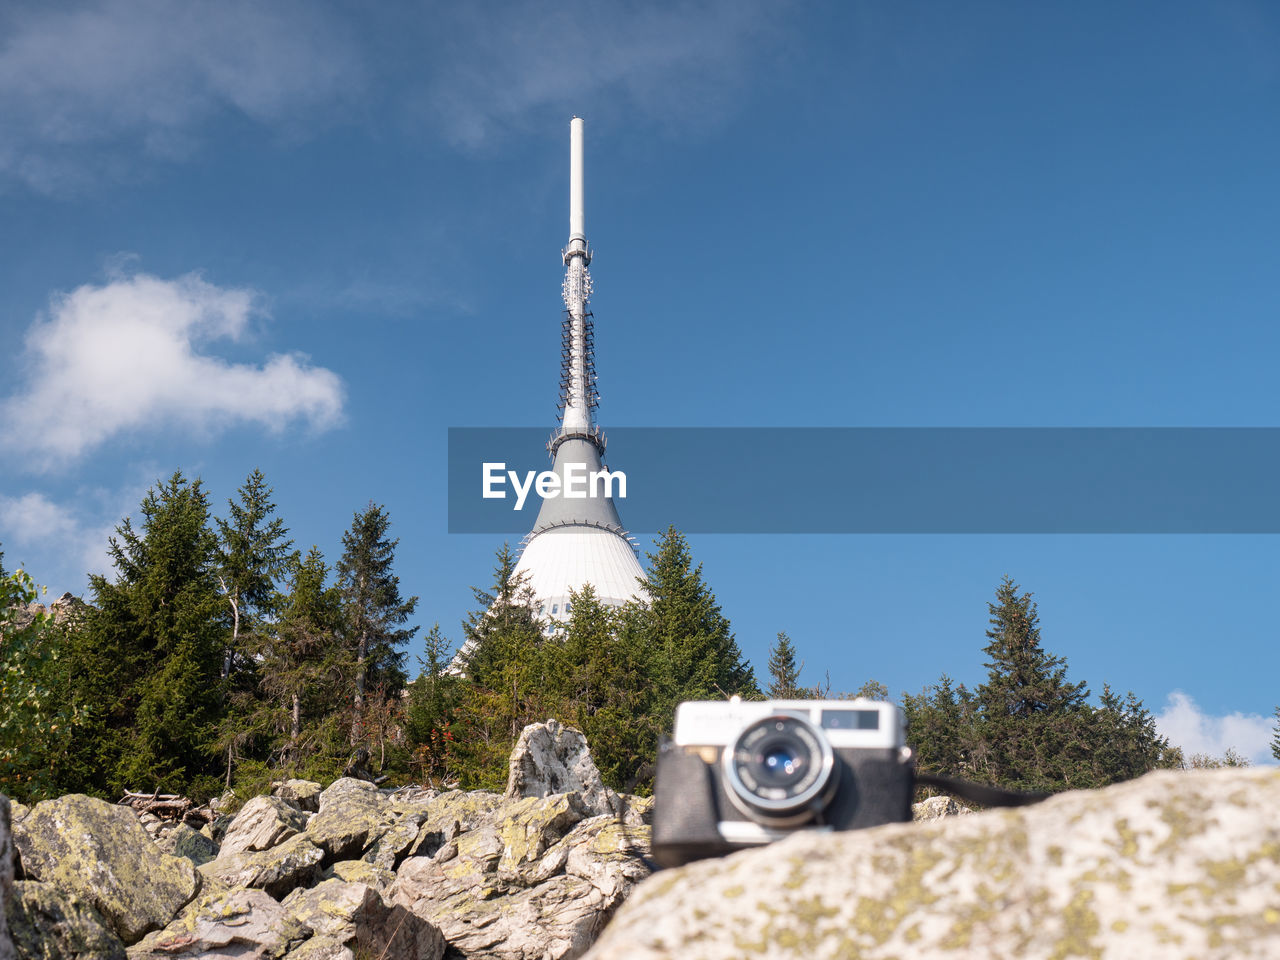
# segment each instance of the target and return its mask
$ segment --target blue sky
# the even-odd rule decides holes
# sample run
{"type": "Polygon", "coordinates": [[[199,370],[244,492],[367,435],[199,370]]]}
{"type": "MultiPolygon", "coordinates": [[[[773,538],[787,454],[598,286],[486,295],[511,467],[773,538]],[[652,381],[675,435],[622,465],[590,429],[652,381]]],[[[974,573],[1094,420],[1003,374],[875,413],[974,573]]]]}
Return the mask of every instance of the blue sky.
{"type": "MultiPolygon", "coordinates": [[[[178,468],[203,479],[220,506],[254,466],[264,470],[298,544],[318,543],[332,561],[353,512],[372,500],[387,506],[400,539],[398,571],[426,626],[437,619],[456,642],[473,585],[488,582],[495,538],[446,534],[445,459],[448,426],[553,426],[558,379],[560,250],[567,237],[567,119],[578,113],[587,123],[587,232],[593,246],[601,422],[606,426],[1276,426],[1276,224],[1280,218],[1280,11],[1267,2],[1084,4],[685,2],[641,4],[334,4],[107,0],[84,4],[6,4],[0,20],[0,534],[7,566],[24,565],[54,592],[84,590],[86,569],[102,569],[106,536],[155,480],[178,468]]],[[[1073,677],[1136,692],[1189,751],[1239,749],[1262,761],[1276,703],[1275,536],[717,536],[691,540],[744,650],[762,672],[775,632],[785,628],[802,650],[806,680],[848,690],[876,677],[896,694],[950,676],[980,683],[987,601],[1006,572],[1038,597],[1045,645],[1068,658],[1073,677]]]]}

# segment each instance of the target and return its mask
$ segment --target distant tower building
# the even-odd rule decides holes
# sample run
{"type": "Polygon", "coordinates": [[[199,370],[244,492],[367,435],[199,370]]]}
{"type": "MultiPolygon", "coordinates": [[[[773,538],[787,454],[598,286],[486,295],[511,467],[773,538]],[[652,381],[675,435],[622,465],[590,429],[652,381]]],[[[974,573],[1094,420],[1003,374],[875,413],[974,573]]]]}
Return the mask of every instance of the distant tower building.
{"type": "MultiPolygon", "coordinates": [[[[608,605],[621,605],[642,595],[637,580],[645,575],[611,498],[603,496],[574,499],[563,497],[544,499],[536,521],[526,541],[514,572],[526,574],[543,616],[553,621],[568,619],[571,589],[578,591],[591,583],[598,598],[608,605]]],[[[606,442],[593,417],[597,402],[592,315],[588,307],[593,285],[588,270],[592,255],[585,236],[583,158],[583,120],[575,117],[571,122],[569,243],[562,256],[567,268],[562,290],[566,310],[562,325],[562,366],[560,382],[560,426],[547,445],[563,487],[566,464],[582,464],[578,476],[602,470],[606,442]]]]}

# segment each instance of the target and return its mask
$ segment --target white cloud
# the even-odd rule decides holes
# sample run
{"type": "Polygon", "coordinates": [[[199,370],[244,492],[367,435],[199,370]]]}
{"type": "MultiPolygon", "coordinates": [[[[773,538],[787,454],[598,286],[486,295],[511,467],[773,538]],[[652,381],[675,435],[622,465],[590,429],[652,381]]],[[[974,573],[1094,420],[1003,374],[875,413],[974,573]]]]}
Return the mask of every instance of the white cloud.
{"type": "Polygon", "coordinates": [[[1187,758],[1199,753],[1221,758],[1230,747],[1254,763],[1273,763],[1270,747],[1275,722],[1274,718],[1236,712],[1222,716],[1206,714],[1191,697],[1180,690],[1169,694],[1164,708],[1156,718],[1156,726],[1161,735],[1168,738],[1173,745],[1181,747],[1187,758]]]}
{"type": "Polygon", "coordinates": [[[0,146],[0,170],[46,192],[75,188],[106,173],[122,173],[133,164],[139,151],[161,158],[184,155],[199,141],[198,126],[221,111],[231,111],[257,122],[295,129],[302,114],[315,121],[318,107],[333,107],[361,85],[362,69],[339,24],[314,4],[291,0],[265,4],[242,0],[94,0],[72,4],[10,5],[0,17],[0,126],[6,131],[0,146]]]}
{"type": "MultiPolygon", "coordinates": [[[[114,524],[96,523],[84,520],[78,512],[51,500],[42,493],[31,492],[15,497],[0,495],[0,531],[3,535],[6,566],[12,568],[24,563],[38,579],[53,567],[100,573],[109,569],[108,538],[114,531],[114,524]]],[[[79,590],[81,577],[73,585],[79,590]]]]}
{"type": "Polygon", "coordinates": [[[708,125],[730,111],[735,91],[758,67],[761,50],[778,45],[789,5],[761,0],[679,0],[638,4],[568,4],[549,2],[510,5],[497,14],[481,5],[461,4],[437,12],[452,43],[438,45],[431,63],[435,71],[428,95],[433,112],[443,121],[447,138],[472,148],[507,126],[528,127],[543,120],[528,114],[550,106],[565,114],[607,98],[611,114],[637,114],[685,128],[691,121],[708,125]]]}
{"type": "Polygon", "coordinates": [[[26,388],[4,401],[0,443],[33,456],[31,465],[43,469],[74,459],[119,434],[168,424],[213,433],[240,423],[257,423],[275,432],[298,420],[320,430],[340,422],[344,398],[343,383],[333,371],[313,366],[299,353],[273,354],[260,365],[233,362],[201,351],[210,340],[241,340],[251,319],[260,314],[251,291],[216,287],[193,273],[170,281],[139,273],[98,286],[86,285],[53,300],[48,315],[35,320],[25,338],[26,388]]]}

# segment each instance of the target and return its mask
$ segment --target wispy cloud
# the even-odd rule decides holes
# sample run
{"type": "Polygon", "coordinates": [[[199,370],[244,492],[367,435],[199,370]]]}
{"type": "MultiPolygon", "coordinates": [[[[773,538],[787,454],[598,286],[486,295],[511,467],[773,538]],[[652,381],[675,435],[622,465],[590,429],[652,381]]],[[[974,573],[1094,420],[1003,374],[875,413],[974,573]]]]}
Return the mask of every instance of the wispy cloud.
{"type": "Polygon", "coordinates": [[[92,0],[73,4],[10,5],[0,16],[0,140],[0,171],[39,190],[54,192],[74,189],[137,164],[137,156],[170,157],[186,155],[202,139],[201,125],[220,112],[231,111],[254,121],[295,132],[302,116],[315,122],[319,109],[341,102],[360,86],[363,70],[340,25],[319,6],[294,0],[265,4],[244,0],[92,0]]]}
{"type": "Polygon", "coordinates": [[[736,91],[759,67],[761,54],[777,45],[789,4],[762,0],[680,0],[638,4],[569,4],[544,2],[510,5],[497,12],[476,4],[460,4],[441,14],[441,33],[451,41],[435,47],[428,101],[450,141],[473,148],[507,128],[525,129],[543,120],[543,108],[552,107],[565,116],[608,98],[613,111],[684,126],[689,122],[713,123],[734,109],[736,91]]]}
{"type": "Polygon", "coordinates": [[[256,423],[276,432],[298,420],[320,430],[341,420],[345,391],[340,379],[333,371],[311,365],[302,353],[271,354],[261,365],[232,362],[202,351],[211,341],[242,339],[252,319],[262,315],[252,291],[216,287],[193,273],[170,281],[142,274],[113,280],[101,286],[86,285],[54,299],[47,316],[37,318],[26,335],[24,358],[26,386],[0,404],[4,426],[0,428],[0,443],[31,456],[33,466],[47,468],[69,462],[119,434],[175,425],[214,433],[242,422],[256,423]]]}
{"type": "Polygon", "coordinates": [[[1256,763],[1272,763],[1270,744],[1275,719],[1255,714],[1236,712],[1225,715],[1206,714],[1192,698],[1182,691],[1175,691],[1169,694],[1164,708],[1156,717],[1157,728],[1161,735],[1167,737],[1173,745],[1181,747],[1187,759],[1196,754],[1206,754],[1221,759],[1229,748],[1256,763]]]}
{"type": "MultiPolygon", "coordinates": [[[[110,563],[107,551],[108,539],[115,525],[85,516],[81,511],[56,502],[40,492],[29,492],[15,497],[0,494],[0,529],[3,533],[7,567],[15,567],[23,563],[38,580],[54,571],[50,568],[56,566],[60,575],[63,569],[101,573],[108,569],[110,563]]],[[[74,583],[64,585],[82,589],[83,574],[71,574],[74,583]]]]}

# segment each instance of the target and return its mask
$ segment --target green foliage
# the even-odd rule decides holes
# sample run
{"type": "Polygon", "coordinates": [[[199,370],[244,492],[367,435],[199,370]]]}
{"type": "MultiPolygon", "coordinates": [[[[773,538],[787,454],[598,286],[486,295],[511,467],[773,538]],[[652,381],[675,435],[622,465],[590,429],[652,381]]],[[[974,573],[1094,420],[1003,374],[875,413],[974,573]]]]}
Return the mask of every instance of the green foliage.
{"type": "Polygon", "coordinates": [[[967,778],[1015,789],[1058,790],[1101,786],[1136,777],[1154,768],[1176,766],[1180,757],[1156,731],[1154,718],[1131,692],[1123,699],[1105,685],[1097,708],[1088,703],[1087,683],[1068,681],[1066,661],[1042,647],[1036,603],[1006,576],[996,591],[996,603],[988,603],[991,628],[986,632],[987,680],[973,693],[946,677],[917,695],[903,696],[910,741],[922,771],[967,778]]]}
{"type": "Polygon", "coordinates": [[[65,636],[46,610],[37,612],[29,622],[24,622],[29,607],[40,594],[31,578],[22,569],[7,575],[0,566],[0,793],[30,802],[56,795],[55,769],[64,751],[88,716],[85,705],[67,694],[65,663],[60,656],[65,636]]]}
{"type": "Polygon", "coordinates": [[[1251,765],[1249,759],[1241,754],[1232,747],[1228,747],[1223,757],[1215,757],[1211,755],[1202,753],[1193,755],[1182,765],[1186,769],[1219,769],[1231,767],[1247,767],[1251,765]]]}
{"type": "Polygon", "coordinates": [[[208,501],[199,481],[190,483],[177,471],[168,481],[149,490],[140,507],[141,530],[127,517],[109,542],[117,579],[94,575],[90,579],[96,610],[68,642],[69,679],[73,695],[93,706],[93,721],[77,738],[65,772],[75,787],[106,795],[128,789],[153,789],[199,794],[216,792],[216,761],[208,754],[224,704],[217,694],[222,658],[229,633],[225,606],[216,582],[216,541],[209,527],[208,501]]]}
{"type": "Polygon", "coordinates": [[[655,710],[660,716],[673,717],[676,705],[685,700],[723,699],[733,695],[756,699],[762,695],[750,664],[744,661],[728,622],[702,576],[702,565],[694,566],[686,538],[672,526],[658,540],[656,553],[647,554],[651,566],[642,585],[649,601],[629,608],[630,626],[654,653],[655,710]]]}
{"type": "MultiPolygon", "coordinates": [[[[355,656],[356,670],[353,703],[357,713],[364,708],[368,690],[380,688],[389,696],[398,695],[406,679],[403,667],[406,654],[402,648],[418,630],[402,627],[416,608],[417,596],[401,599],[398,576],[393,573],[394,551],[400,540],[387,538],[391,520],[383,507],[371,502],[364,511],[355,513],[351,527],[342,537],[344,552],[336,567],[342,600],[347,642],[355,656]]],[[[352,744],[360,739],[358,723],[353,729],[352,744]]]]}
{"type": "Polygon", "coordinates": [[[424,639],[424,656],[419,658],[420,674],[410,687],[405,729],[408,739],[414,746],[412,762],[420,782],[432,786],[440,784],[448,777],[453,757],[455,715],[463,690],[464,679],[449,670],[452,646],[436,622],[424,639]]]}
{"type": "Polygon", "coordinates": [[[770,684],[766,694],[770,699],[792,699],[804,696],[805,692],[799,687],[799,667],[796,662],[796,650],[788,635],[784,632],[779,632],[774,645],[770,651],[768,666],[770,677],[770,684]]]}

